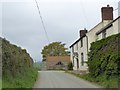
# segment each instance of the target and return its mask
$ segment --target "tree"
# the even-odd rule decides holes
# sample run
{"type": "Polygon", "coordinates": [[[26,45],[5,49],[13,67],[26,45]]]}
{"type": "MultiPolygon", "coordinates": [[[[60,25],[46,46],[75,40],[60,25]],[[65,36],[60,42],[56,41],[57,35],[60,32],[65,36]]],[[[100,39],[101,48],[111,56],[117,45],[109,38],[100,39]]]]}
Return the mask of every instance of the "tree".
{"type": "Polygon", "coordinates": [[[70,51],[69,53],[68,48],[65,48],[65,44],[63,44],[60,42],[52,42],[54,43],[50,43],[49,45],[44,46],[44,48],[43,48],[41,53],[43,58],[43,61],[45,61],[47,56],[62,56],[69,55],[70,51]]]}

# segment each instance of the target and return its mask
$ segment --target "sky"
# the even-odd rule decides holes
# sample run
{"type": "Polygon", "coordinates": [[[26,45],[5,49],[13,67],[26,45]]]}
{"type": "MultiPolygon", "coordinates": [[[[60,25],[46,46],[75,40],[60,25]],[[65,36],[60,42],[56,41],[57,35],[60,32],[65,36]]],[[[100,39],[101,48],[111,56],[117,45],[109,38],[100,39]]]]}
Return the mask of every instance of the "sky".
{"type": "Polygon", "coordinates": [[[79,38],[79,30],[81,30],[85,28],[89,30],[100,22],[102,21],[101,16],[101,7],[104,7],[108,5],[108,4],[114,8],[114,18],[118,17],[118,9],[117,11],[118,5],[118,1],[120,0],[37,0],[41,13],[42,17],[50,42],[47,40],[45,32],[42,25],[35,1],[36,0],[0,0],[0,36],[7,39],[8,40],[12,43],[16,45],[26,49],[27,51],[35,61],[42,61],[42,57],[41,52],[44,46],[47,45],[52,42],[60,42],[65,43],[67,48],[76,40],[79,38]]]}

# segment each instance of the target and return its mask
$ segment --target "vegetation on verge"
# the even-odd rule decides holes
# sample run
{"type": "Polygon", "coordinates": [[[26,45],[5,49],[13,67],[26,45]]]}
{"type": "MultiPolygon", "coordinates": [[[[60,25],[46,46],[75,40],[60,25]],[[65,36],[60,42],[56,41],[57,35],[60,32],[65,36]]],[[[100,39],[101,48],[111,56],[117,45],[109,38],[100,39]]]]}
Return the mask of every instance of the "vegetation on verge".
{"type": "Polygon", "coordinates": [[[68,65],[68,70],[73,70],[73,65],[71,61],[68,65]]]}
{"type": "Polygon", "coordinates": [[[117,83],[118,79],[119,78],[113,78],[109,80],[106,80],[104,76],[100,76],[96,78],[92,78],[90,74],[86,74],[82,75],[74,73],[75,72],[65,71],[68,73],[76,76],[77,77],[84,79],[91,82],[101,88],[117,88],[118,86],[118,81],[117,83]]]}
{"type": "Polygon", "coordinates": [[[35,81],[36,83],[36,78],[38,73],[36,72],[38,71],[32,68],[29,68],[28,71],[25,72],[21,74],[16,74],[16,76],[14,77],[10,76],[12,75],[7,75],[3,77],[3,79],[2,84],[3,82],[2,87],[5,88],[33,88],[35,81]]]}
{"type": "Polygon", "coordinates": [[[5,39],[2,39],[1,37],[2,43],[2,88],[32,88],[36,80],[37,76],[37,71],[33,66],[33,60],[30,56],[25,49],[21,49],[21,48],[16,46],[16,45],[11,44],[10,42],[5,39]]]}

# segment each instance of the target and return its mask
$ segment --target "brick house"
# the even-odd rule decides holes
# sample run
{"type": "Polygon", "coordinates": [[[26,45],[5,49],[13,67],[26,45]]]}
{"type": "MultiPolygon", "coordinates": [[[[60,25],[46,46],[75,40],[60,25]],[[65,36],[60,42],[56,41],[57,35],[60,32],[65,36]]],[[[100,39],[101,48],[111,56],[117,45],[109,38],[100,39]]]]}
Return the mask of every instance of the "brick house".
{"type": "Polygon", "coordinates": [[[54,69],[67,69],[68,63],[70,63],[70,56],[47,56],[46,61],[47,69],[51,70],[54,69]]]}

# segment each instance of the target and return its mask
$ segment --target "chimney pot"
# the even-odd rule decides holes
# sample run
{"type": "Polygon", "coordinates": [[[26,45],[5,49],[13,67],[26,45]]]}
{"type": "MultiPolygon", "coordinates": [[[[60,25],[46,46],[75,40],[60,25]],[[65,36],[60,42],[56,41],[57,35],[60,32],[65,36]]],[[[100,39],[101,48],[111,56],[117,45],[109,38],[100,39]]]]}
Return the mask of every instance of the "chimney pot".
{"type": "Polygon", "coordinates": [[[110,5],[107,5],[107,7],[110,7],[110,5]]]}

